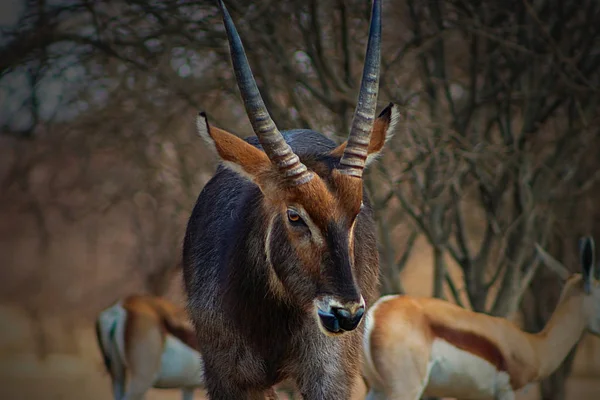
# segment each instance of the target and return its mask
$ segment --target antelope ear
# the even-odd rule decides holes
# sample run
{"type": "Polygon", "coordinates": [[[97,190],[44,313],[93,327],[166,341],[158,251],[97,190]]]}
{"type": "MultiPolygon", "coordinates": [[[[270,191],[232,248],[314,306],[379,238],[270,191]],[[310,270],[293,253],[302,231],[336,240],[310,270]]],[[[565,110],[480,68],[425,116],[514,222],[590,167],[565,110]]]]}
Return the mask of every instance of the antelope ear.
{"type": "MultiPolygon", "coordinates": [[[[385,108],[384,108],[374,122],[369,144],[367,160],[364,167],[368,167],[381,153],[385,145],[394,135],[400,119],[400,112],[397,105],[391,103],[385,108]]],[[[345,141],[329,153],[333,156],[341,158],[346,147],[347,141],[345,141]]]]}
{"type": "Polygon", "coordinates": [[[586,293],[590,293],[592,280],[594,277],[595,251],[595,245],[594,240],[591,236],[587,236],[579,239],[580,259],[580,264],[581,264],[586,293]]]}
{"type": "Polygon", "coordinates": [[[205,113],[201,112],[197,118],[197,129],[198,133],[207,144],[221,159],[224,165],[229,168],[247,178],[255,182],[260,174],[268,170],[271,166],[270,161],[265,153],[235,135],[223,130],[210,125],[205,113]]]}

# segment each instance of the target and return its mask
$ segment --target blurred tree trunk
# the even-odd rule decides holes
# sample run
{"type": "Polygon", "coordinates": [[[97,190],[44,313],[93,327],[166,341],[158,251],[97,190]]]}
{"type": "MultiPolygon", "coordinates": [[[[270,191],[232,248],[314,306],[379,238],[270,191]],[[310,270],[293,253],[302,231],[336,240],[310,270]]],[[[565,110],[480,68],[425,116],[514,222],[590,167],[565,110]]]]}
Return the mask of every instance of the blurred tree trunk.
{"type": "Polygon", "coordinates": [[[168,292],[169,287],[176,275],[182,271],[181,262],[176,264],[170,264],[155,271],[149,272],[146,276],[146,288],[149,293],[155,296],[163,296],[168,292]]]}

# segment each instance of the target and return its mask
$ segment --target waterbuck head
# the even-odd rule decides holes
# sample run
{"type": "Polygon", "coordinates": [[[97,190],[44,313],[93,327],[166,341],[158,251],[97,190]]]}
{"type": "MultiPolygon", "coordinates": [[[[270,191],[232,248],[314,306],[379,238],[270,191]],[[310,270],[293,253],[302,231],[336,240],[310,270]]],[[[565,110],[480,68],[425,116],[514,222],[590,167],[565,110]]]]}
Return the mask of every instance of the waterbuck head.
{"type": "Polygon", "coordinates": [[[295,154],[271,118],[260,95],[246,57],[242,43],[231,18],[223,3],[219,1],[227,34],[237,82],[249,118],[262,150],[232,134],[209,124],[205,114],[200,115],[197,126],[200,134],[216,152],[225,166],[230,168],[258,186],[262,195],[261,204],[265,228],[264,250],[272,275],[269,279],[270,290],[281,298],[301,305],[303,309],[314,314],[322,331],[329,336],[354,330],[361,321],[366,306],[356,276],[355,259],[365,246],[376,255],[376,242],[372,239],[360,241],[365,224],[373,223],[371,219],[360,214],[372,212],[367,204],[363,204],[363,170],[381,151],[385,143],[391,136],[399,116],[397,107],[391,104],[375,119],[379,79],[381,28],[381,4],[376,0],[373,5],[366,56],[358,102],[347,141],[323,154],[308,150],[302,154],[295,154]]]}

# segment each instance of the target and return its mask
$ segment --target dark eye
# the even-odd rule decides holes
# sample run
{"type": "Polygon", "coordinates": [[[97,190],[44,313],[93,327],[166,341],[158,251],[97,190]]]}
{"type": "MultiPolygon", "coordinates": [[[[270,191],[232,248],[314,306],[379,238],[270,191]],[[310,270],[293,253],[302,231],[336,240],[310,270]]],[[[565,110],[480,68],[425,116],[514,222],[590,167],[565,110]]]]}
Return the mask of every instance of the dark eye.
{"type": "Polygon", "coordinates": [[[305,223],[297,212],[291,209],[288,209],[287,212],[288,219],[291,224],[292,225],[296,226],[305,225],[305,223]]]}

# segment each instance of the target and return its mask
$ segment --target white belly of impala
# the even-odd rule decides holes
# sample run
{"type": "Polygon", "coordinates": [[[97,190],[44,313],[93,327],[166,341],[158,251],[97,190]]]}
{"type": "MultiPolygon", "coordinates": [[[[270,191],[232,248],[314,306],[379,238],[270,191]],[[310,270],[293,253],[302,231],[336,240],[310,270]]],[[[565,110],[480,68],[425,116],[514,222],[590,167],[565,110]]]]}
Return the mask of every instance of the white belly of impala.
{"type": "Polygon", "coordinates": [[[189,347],[182,342],[171,335],[167,335],[166,338],[165,348],[162,355],[160,371],[154,385],[155,387],[160,388],[198,387],[203,385],[203,364],[200,353],[189,347]]]}
{"type": "Polygon", "coordinates": [[[454,397],[468,399],[493,397],[498,391],[510,388],[508,374],[504,372],[499,372],[494,365],[483,359],[456,347],[443,340],[437,339],[433,343],[432,349],[431,366],[429,378],[424,394],[428,396],[443,397],[454,397]]]}

